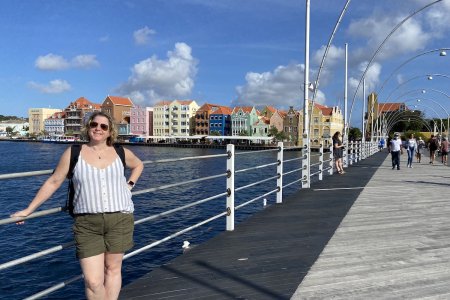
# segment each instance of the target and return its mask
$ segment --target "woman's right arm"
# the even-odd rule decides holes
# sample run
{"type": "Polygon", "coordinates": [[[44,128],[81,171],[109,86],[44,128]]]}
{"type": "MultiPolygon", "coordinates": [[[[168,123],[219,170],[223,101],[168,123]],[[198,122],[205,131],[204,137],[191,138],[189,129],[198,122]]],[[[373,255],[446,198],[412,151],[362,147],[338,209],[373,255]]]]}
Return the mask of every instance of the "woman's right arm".
{"type": "MultiPolygon", "coordinates": [[[[69,169],[70,161],[70,147],[65,151],[61,157],[59,162],[54,172],[45,182],[41,187],[34,198],[31,202],[26,209],[17,212],[11,215],[11,217],[26,217],[32,213],[41,205],[52,196],[53,193],[61,186],[65,179],[67,175],[69,169]]],[[[17,223],[23,223],[22,221],[17,223]]]]}

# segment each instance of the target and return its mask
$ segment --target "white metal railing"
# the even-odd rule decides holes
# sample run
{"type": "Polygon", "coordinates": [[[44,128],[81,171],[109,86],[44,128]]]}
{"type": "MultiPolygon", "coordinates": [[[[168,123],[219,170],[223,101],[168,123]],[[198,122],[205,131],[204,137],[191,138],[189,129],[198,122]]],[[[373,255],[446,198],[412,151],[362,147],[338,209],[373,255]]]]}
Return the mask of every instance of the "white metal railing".
{"type": "MultiPolygon", "coordinates": [[[[147,160],[142,162],[146,165],[177,163],[190,160],[199,160],[217,158],[226,158],[226,172],[203,177],[186,180],[182,182],[170,183],[152,188],[141,189],[132,193],[134,195],[144,194],[189,184],[202,182],[226,176],[226,188],[224,192],[202,199],[156,214],[145,217],[135,221],[135,225],[155,220],[210,201],[219,198],[226,197],[225,210],[217,215],[211,216],[202,221],[173,233],[159,240],[129,252],[124,256],[124,260],[150,249],[190,231],[224,216],[226,217],[226,231],[234,231],[235,221],[235,212],[240,209],[258,200],[264,199],[264,205],[268,196],[276,193],[276,203],[282,203],[283,189],[295,184],[301,189],[301,182],[317,176],[318,180],[323,180],[323,174],[333,175],[333,156],[332,145],[326,153],[322,144],[317,152],[311,153],[311,173],[308,179],[301,174],[304,169],[303,162],[304,156],[285,159],[283,154],[287,151],[301,151],[305,148],[295,147],[284,148],[283,143],[278,143],[278,147],[265,150],[241,152],[235,152],[235,146],[231,144],[227,145],[225,154],[210,155],[156,160],[147,160]],[[252,155],[252,157],[262,152],[277,152],[276,161],[246,168],[236,169],[236,156],[252,155]],[[275,182],[273,189],[235,206],[235,197],[237,193],[250,187],[268,183],[275,182]],[[236,188],[236,179],[234,175],[256,170],[263,170],[276,166],[276,173],[262,172],[259,180],[236,188]],[[289,182],[285,182],[287,177],[292,174],[300,177],[289,182]],[[285,171],[284,166],[293,164],[293,169],[285,171]]],[[[0,271],[49,255],[74,246],[75,242],[71,242],[54,246],[23,257],[0,264],[0,271]]],[[[377,144],[371,143],[351,142],[348,151],[350,165],[370,156],[377,151],[377,144]]],[[[65,211],[66,207],[56,207],[49,209],[38,211],[25,218],[10,218],[0,219],[0,225],[10,224],[15,222],[49,215],[65,211]]],[[[31,296],[25,299],[38,299],[64,287],[82,278],[82,275],[77,275],[31,296]]],[[[0,180],[13,179],[23,177],[46,175],[51,174],[52,170],[39,171],[5,174],[0,175],[0,180]]]]}

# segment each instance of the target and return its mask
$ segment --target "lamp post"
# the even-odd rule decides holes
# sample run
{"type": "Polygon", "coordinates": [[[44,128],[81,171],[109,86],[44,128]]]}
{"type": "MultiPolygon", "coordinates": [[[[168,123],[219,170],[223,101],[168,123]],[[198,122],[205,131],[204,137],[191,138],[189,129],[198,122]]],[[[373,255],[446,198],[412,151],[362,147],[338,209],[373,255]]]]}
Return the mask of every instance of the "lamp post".
{"type": "Polygon", "coordinates": [[[309,129],[309,102],[308,98],[309,76],[309,49],[310,27],[310,0],[306,0],[305,35],[305,59],[304,80],[304,84],[303,123],[303,149],[302,172],[302,188],[310,188],[310,152],[309,129]]]}
{"type": "Polygon", "coordinates": [[[348,167],[348,130],[347,107],[347,96],[348,82],[347,84],[348,76],[348,43],[345,43],[345,73],[344,94],[344,120],[343,141],[344,146],[343,157],[343,165],[344,167],[348,167]]]}

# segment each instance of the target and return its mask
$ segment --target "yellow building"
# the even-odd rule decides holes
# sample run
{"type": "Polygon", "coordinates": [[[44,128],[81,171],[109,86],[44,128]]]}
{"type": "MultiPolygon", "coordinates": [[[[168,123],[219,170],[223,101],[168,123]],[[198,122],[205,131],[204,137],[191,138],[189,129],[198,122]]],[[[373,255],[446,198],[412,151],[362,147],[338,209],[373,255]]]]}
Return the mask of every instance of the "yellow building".
{"type": "MultiPolygon", "coordinates": [[[[310,114],[310,135],[311,147],[318,147],[323,142],[324,147],[330,147],[331,143],[331,138],[333,134],[337,131],[343,132],[344,123],[343,114],[338,106],[333,107],[329,107],[315,103],[311,113],[310,114]]],[[[299,113],[299,144],[302,145],[303,123],[303,108],[299,113]]]]}
{"type": "Polygon", "coordinates": [[[45,108],[31,108],[28,110],[29,126],[29,133],[32,134],[39,134],[44,132],[44,121],[55,113],[63,111],[61,109],[45,108]]]}
{"type": "Polygon", "coordinates": [[[155,136],[188,136],[194,133],[193,132],[195,127],[195,117],[196,113],[199,108],[198,104],[192,100],[176,100],[172,101],[162,101],[154,105],[153,134],[155,136]]]}

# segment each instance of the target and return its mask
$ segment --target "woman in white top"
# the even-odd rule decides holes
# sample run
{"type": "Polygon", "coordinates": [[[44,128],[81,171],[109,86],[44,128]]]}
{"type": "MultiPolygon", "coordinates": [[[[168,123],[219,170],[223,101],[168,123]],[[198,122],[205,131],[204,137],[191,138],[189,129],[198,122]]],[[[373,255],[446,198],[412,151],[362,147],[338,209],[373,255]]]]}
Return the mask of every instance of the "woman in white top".
{"type": "Polygon", "coordinates": [[[414,155],[416,152],[417,146],[417,142],[415,138],[414,139],[414,134],[411,134],[406,144],[408,157],[407,166],[410,168],[412,168],[412,164],[414,156],[414,155]]]}
{"type": "MultiPolygon", "coordinates": [[[[131,189],[140,176],[143,170],[143,163],[130,150],[125,149],[125,162],[127,167],[131,169],[130,175],[127,181],[124,175],[124,167],[113,145],[117,137],[117,133],[114,123],[109,115],[101,112],[95,112],[90,117],[85,127],[84,132],[89,141],[88,144],[82,145],[79,158],[74,170],[73,180],[75,189],[74,204],[75,221],[73,227],[75,237],[77,257],[79,258],[84,277],[86,297],[90,299],[118,299],[121,287],[121,268],[124,252],[130,249],[133,245],[133,237],[134,222],[132,213],[134,209],[131,199],[131,189]]],[[[27,208],[12,215],[12,217],[25,217],[31,214],[55,192],[65,180],[69,170],[71,151],[70,146],[63,154],[54,172],[45,182],[27,208]]],[[[23,224],[22,220],[17,224],[23,224]]]]}

